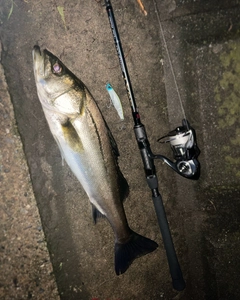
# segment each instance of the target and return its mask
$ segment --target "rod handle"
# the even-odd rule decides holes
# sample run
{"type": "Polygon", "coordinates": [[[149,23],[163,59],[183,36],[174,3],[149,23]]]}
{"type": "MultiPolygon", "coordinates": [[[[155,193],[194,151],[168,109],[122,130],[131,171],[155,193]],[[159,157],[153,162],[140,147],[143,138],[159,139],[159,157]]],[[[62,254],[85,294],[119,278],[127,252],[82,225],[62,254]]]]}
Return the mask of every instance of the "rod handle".
{"type": "Polygon", "coordinates": [[[186,286],[182,273],[177,257],[174,246],[169,228],[168,222],[166,216],[165,210],[163,204],[161,195],[160,194],[152,197],[157,216],[158,221],[162,236],[165,248],[169,266],[170,272],[172,279],[173,288],[178,291],[180,291],[184,290],[186,286]]]}

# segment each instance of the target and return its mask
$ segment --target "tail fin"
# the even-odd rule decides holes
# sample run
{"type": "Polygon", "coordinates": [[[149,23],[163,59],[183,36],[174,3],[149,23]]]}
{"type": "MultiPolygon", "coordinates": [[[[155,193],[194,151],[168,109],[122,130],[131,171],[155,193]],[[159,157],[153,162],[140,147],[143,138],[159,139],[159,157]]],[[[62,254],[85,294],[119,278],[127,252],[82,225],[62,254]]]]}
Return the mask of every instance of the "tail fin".
{"type": "Polygon", "coordinates": [[[115,271],[117,275],[123,274],[129,267],[134,260],[135,259],[149,253],[153,251],[158,247],[157,243],[153,241],[134,232],[132,232],[132,234],[131,238],[127,243],[123,244],[116,243],[115,246],[115,271]]]}

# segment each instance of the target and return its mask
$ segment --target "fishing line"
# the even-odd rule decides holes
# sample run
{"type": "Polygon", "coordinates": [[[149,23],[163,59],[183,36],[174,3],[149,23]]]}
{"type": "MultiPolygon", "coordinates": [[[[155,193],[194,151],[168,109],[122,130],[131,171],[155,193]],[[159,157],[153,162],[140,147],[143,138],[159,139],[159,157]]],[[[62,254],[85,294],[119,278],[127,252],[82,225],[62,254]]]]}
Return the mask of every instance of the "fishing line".
{"type": "MultiPolygon", "coordinates": [[[[180,104],[180,105],[184,119],[186,119],[186,116],[185,111],[183,105],[182,99],[180,93],[177,82],[174,70],[170,55],[169,51],[165,37],[161,21],[160,15],[157,8],[156,2],[157,1],[153,0],[154,5],[156,14],[157,16],[158,21],[161,34],[164,46],[167,54],[168,60],[170,67],[177,93],[180,104]]],[[[188,123],[187,125],[187,129],[189,129],[188,127],[188,123]]]]}

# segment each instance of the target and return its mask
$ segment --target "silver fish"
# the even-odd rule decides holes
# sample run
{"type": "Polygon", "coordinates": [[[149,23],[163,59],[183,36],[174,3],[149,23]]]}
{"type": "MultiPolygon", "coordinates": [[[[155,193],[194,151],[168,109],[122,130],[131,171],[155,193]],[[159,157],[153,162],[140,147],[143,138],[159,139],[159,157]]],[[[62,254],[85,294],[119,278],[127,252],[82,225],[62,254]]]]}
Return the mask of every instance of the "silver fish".
{"type": "Polygon", "coordinates": [[[37,89],[38,96],[50,129],[60,149],[62,156],[83,187],[93,207],[93,216],[95,224],[98,216],[102,215],[106,217],[111,225],[115,235],[115,271],[117,275],[124,273],[128,268],[134,259],[151,252],[156,249],[158,245],[153,241],[138,234],[131,230],[128,224],[122,202],[128,196],[128,185],[119,168],[117,161],[117,157],[119,154],[117,146],[111,133],[94,99],[86,87],[60,60],[47,50],[41,51],[38,46],[34,46],[33,53],[33,59],[34,73],[37,89]]]}

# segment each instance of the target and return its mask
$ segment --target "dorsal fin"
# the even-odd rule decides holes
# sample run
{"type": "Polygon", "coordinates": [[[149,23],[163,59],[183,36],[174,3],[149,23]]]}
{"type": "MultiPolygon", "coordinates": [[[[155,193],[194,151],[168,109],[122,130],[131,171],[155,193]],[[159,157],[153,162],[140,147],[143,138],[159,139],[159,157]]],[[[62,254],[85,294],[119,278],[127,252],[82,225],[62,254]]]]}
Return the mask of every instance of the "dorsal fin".
{"type": "Polygon", "coordinates": [[[120,195],[122,202],[128,197],[129,191],[129,186],[127,181],[123,175],[120,169],[118,167],[118,183],[120,191],[120,195]]]}

